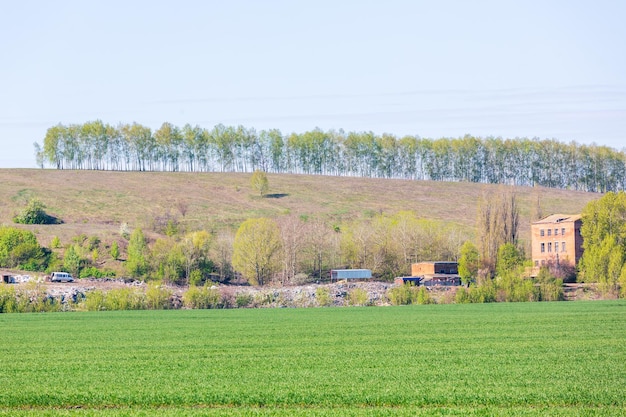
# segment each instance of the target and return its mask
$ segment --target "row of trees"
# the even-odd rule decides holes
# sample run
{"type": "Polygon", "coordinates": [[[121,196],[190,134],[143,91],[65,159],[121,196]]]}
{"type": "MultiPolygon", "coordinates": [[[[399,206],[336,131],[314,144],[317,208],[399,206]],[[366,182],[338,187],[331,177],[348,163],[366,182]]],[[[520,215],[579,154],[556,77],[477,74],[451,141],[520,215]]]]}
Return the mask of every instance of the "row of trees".
{"type": "Polygon", "coordinates": [[[301,283],[311,280],[325,280],[329,269],[338,267],[370,268],[377,277],[392,280],[396,275],[409,273],[410,263],[434,259],[455,260],[461,244],[467,237],[450,226],[437,222],[417,218],[413,212],[406,211],[391,215],[382,215],[333,227],[319,220],[305,217],[287,216],[279,219],[257,218],[244,221],[235,234],[223,231],[215,235],[202,231],[159,238],[149,244],[141,229],[135,229],[129,237],[125,250],[125,272],[132,277],[162,279],[169,282],[198,284],[209,279],[224,282],[239,276],[253,285],[263,285],[270,282],[291,283],[301,283]]]}
{"type": "Polygon", "coordinates": [[[61,169],[252,172],[256,170],[279,173],[295,173],[450,181],[463,181],[553,187],[599,192],[626,190],[626,153],[603,146],[560,143],[556,140],[483,138],[467,135],[461,138],[426,139],[415,136],[397,137],[389,134],[377,135],[371,132],[324,131],[317,129],[299,134],[284,135],[277,129],[258,131],[249,128],[218,125],[211,130],[187,124],[181,128],[166,122],[156,131],[137,123],[114,126],[97,121],[81,124],[57,125],[48,129],[42,145],[34,143],[38,165],[61,169]]]}
{"type": "Polygon", "coordinates": [[[600,199],[589,203],[583,211],[581,232],[584,251],[579,267],[579,279],[589,282],[597,282],[604,291],[616,293],[621,286],[622,295],[626,297],[626,193],[622,191],[617,193],[609,192],[600,199]]]}

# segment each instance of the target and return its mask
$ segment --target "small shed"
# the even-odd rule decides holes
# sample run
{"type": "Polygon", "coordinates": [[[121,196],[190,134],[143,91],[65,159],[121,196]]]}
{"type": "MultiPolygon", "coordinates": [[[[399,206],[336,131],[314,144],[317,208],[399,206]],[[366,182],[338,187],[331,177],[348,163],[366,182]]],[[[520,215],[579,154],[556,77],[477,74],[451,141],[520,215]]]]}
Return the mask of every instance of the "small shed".
{"type": "Polygon", "coordinates": [[[371,270],[367,269],[334,269],[330,271],[330,277],[331,281],[344,280],[348,280],[371,279],[372,277],[371,270]]]}

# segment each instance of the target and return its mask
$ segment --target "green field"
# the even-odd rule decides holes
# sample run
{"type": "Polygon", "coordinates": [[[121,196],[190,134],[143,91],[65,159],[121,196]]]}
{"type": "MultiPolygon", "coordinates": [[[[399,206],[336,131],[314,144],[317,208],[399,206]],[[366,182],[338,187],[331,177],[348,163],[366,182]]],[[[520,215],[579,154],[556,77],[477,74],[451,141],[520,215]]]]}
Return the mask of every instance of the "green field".
{"type": "Polygon", "coordinates": [[[0,415],[131,415],[279,415],[331,416],[442,415],[626,415],[626,302],[620,301],[566,303],[508,303],[469,305],[441,305],[371,308],[197,310],[78,313],[0,314],[0,415]]]}

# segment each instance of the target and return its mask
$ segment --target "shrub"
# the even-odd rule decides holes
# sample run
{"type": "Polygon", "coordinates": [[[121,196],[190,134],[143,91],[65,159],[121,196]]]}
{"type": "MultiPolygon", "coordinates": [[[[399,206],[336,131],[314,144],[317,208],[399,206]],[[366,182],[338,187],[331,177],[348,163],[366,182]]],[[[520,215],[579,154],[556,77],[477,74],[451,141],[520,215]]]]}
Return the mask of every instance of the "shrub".
{"type": "Polygon", "coordinates": [[[114,241],[111,246],[110,250],[110,254],[113,259],[116,260],[119,258],[120,252],[119,247],[117,241],[114,241]]]}
{"type": "Polygon", "coordinates": [[[100,290],[95,290],[86,294],[85,298],[82,303],[82,306],[88,311],[100,311],[106,309],[105,294],[100,290]]]}
{"type": "Polygon", "coordinates": [[[365,289],[359,288],[355,288],[349,292],[347,296],[348,305],[355,306],[363,306],[367,304],[368,300],[368,295],[365,289]]]}
{"type": "Polygon", "coordinates": [[[222,299],[221,295],[218,289],[209,287],[206,285],[203,287],[190,287],[183,295],[183,303],[185,307],[195,309],[213,309],[222,307],[221,299],[222,299]]]}
{"type": "Polygon", "coordinates": [[[470,303],[471,301],[469,294],[465,287],[459,287],[456,292],[455,299],[455,303],[460,304],[470,303]]]}
{"type": "Polygon", "coordinates": [[[243,293],[237,293],[235,297],[235,301],[237,308],[244,308],[250,306],[253,300],[253,296],[251,294],[241,292],[243,293]]]}
{"type": "Polygon", "coordinates": [[[107,310],[140,310],[145,309],[145,296],[142,292],[129,288],[122,288],[110,290],[106,293],[106,300],[105,304],[107,310]]]}
{"type": "Polygon", "coordinates": [[[416,290],[412,291],[414,295],[412,298],[416,301],[413,302],[416,302],[421,305],[428,304],[435,304],[434,300],[431,296],[426,287],[422,286],[421,286],[416,290]]]}
{"type": "Polygon", "coordinates": [[[32,271],[44,270],[48,262],[50,251],[43,248],[39,245],[35,236],[32,232],[11,227],[0,226],[0,267],[13,268],[17,268],[25,270],[34,270],[32,271]]]}
{"type": "Polygon", "coordinates": [[[88,250],[91,251],[92,251],[99,248],[101,241],[99,237],[97,236],[93,236],[88,239],[88,250]]]}
{"type": "Polygon", "coordinates": [[[58,236],[54,236],[51,242],[51,248],[57,249],[55,248],[60,248],[61,246],[60,240],[58,236]]]}
{"type": "Polygon", "coordinates": [[[91,266],[92,267],[87,267],[82,269],[79,274],[79,278],[98,278],[115,277],[116,273],[113,271],[105,269],[106,270],[100,270],[95,267],[91,266]]]}
{"type": "Polygon", "coordinates": [[[152,310],[167,309],[171,308],[170,298],[173,294],[171,290],[155,282],[153,282],[148,284],[145,295],[146,299],[146,308],[152,310]]]}
{"type": "Polygon", "coordinates": [[[387,297],[388,297],[392,305],[407,305],[412,303],[412,299],[411,284],[405,284],[400,286],[391,288],[387,293],[387,297]]]}
{"type": "Polygon", "coordinates": [[[0,313],[12,313],[18,311],[18,306],[15,289],[13,286],[2,284],[0,284],[0,313]]]}
{"type": "Polygon", "coordinates": [[[315,294],[315,298],[319,306],[324,307],[331,306],[333,301],[330,295],[330,290],[326,287],[318,287],[316,290],[315,294]]]}
{"type": "Polygon", "coordinates": [[[203,283],[203,276],[202,271],[198,270],[199,269],[195,269],[190,272],[189,279],[189,285],[196,286],[201,286],[203,283]]]}
{"type": "Polygon", "coordinates": [[[47,214],[45,211],[46,206],[40,201],[36,199],[31,199],[28,203],[26,207],[18,214],[14,216],[13,221],[19,224],[55,224],[60,222],[57,219],[47,214]]]}

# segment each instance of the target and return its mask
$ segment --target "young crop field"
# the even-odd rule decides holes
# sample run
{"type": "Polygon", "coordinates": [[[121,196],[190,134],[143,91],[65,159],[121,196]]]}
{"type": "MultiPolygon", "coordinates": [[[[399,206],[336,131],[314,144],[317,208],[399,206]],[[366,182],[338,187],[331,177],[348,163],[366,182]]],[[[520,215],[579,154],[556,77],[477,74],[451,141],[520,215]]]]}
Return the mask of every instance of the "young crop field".
{"type": "Polygon", "coordinates": [[[561,303],[513,303],[360,308],[191,310],[78,313],[0,314],[0,416],[60,415],[65,416],[177,416],[181,415],[274,416],[368,416],[471,415],[541,416],[550,415],[626,415],[626,301],[600,301],[561,303]]]}

